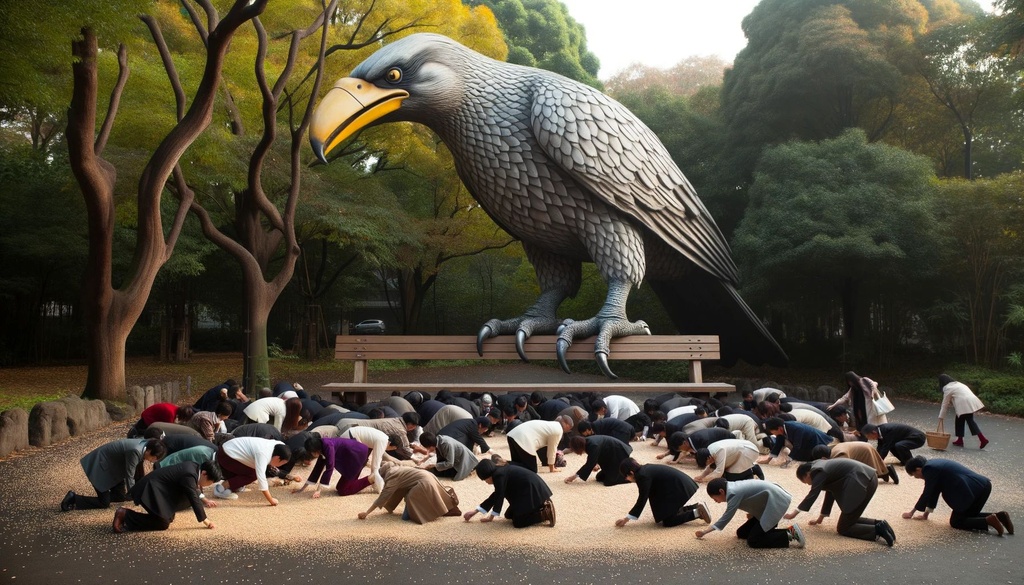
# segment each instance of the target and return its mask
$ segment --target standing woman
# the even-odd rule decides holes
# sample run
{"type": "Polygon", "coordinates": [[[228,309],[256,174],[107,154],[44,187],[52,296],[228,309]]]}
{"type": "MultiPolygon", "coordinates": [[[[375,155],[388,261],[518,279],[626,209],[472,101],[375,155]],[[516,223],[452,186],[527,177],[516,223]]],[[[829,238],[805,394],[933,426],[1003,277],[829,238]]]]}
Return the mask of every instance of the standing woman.
{"type": "Polygon", "coordinates": [[[869,378],[860,376],[850,370],[844,376],[848,389],[843,396],[829,407],[829,409],[842,405],[851,407],[853,411],[856,422],[855,428],[859,429],[866,424],[884,424],[888,422],[886,415],[877,413],[874,406],[873,399],[878,398],[877,383],[869,378]]]}
{"type": "Polygon", "coordinates": [[[980,411],[984,406],[983,402],[964,384],[954,380],[946,374],[940,374],[939,379],[939,384],[943,397],[938,418],[940,422],[944,420],[948,407],[952,403],[955,414],[955,431],[956,439],[952,445],[964,447],[963,439],[965,422],[973,435],[979,437],[981,449],[984,449],[989,442],[981,431],[977,423],[974,419],[974,413],[980,411]]]}

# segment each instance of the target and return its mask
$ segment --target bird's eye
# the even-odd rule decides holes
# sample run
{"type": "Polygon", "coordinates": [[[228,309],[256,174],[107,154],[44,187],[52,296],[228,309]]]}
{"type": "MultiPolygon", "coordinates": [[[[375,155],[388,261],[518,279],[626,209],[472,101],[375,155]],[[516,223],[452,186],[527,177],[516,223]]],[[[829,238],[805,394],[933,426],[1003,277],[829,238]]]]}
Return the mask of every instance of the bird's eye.
{"type": "Polygon", "coordinates": [[[396,83],[400,81],[402,77],[402,71],[397,68],[391,68],[386,74],[386,80],[392,83],[396,83]]]}

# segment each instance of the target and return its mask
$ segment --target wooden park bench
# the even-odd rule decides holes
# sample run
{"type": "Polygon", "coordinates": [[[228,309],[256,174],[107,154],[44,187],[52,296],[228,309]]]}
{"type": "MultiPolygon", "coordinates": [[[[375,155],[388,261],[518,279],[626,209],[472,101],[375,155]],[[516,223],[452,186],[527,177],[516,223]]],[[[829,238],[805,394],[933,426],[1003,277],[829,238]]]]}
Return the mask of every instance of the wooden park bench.
{"type": "MultiPolygon", "coordinates": [[[[482,358],[476,351],[476,336],[432,336],[340,335],[336,338],[335,359],[354,361],[353,382],[327,384],[322,387],[342,402],[366,403],[368,391],[405,392],[416,390],[434,393],[444,389],[454,392],[488,392],[496,395],[514,391],[529,393],[538,389],[545,392],[596,392],[604,394],[644,394],[652,396],[673,392],[705,397],[736,391],[732,384],[704,382],[702,378],[702,360],[720,360],[719,336],[656,335],[648,336],[637,335],[612,340],[609,360],[686,360],[690,362],[688,382],[656,383],[639,383],[605,379],[598,381],[569,381],[573,377],[566,375],[567,382],[538,384],[496,383],[375,383],[369,381],[369,361],[377,360],[520,360],[515,348],[515,336],[500,336],[486,340],[482,358]]],[[[525,353],[533,359],[555,359],[556,335],[540,335],[527,339],[525,353]]],[[[594,361],[594,338],[575,341],[566,353],[567,360],[594,361]]]]}

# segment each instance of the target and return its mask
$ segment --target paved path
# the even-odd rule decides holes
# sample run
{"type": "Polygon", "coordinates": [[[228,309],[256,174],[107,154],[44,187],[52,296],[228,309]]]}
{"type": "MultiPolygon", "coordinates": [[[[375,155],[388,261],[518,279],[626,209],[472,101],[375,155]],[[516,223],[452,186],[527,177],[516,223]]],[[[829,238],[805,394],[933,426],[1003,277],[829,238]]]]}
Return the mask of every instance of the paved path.
{"type": "MultiPolygon", "coordinates": [[[[553,528],[502,529],[500,534],[522,539],[520,547],[462,538],[454,545],[439,531],[432,543],[403,536],[416,534],[417,527],[409,526],[401,539],[383,539],[378,530],[360,531],[358,521],[328,518],[328,507],[301,507],[297,500],[272,509],[243,510],[265,521],[255,529],[272,535],[265,543],[239,542],[226,531],[187,530],[169,538],[159,533],[111,535],[109,522],[113,510],[60,514],[56,506],[68,485],[82,484],[82,473],[77,461],[81,454],[123,432],[121,425],[0,463],[0,581],[31,584],[190,583],[286,583],[371,582],[417,584],[599,583],[604,584],[705,582],[710,583],[951,583],[955,581],[991,583],[1024,583],[1024,536],[1004,537],[964,533],[947,527],[948,509],[942,504],[930,521],[935,536],[889,548],[849,541],[851,550],[828,557],[812,550],[760,552],[734,546],[729,532],[699,542],[692,537],[693,526],[670,529],[630,526],[621,531],[621,544],[614,554],[595,554],[580,546],[567,551],[560,539],[577,538],[553,528]],[[679,542],[678,554],[664,552],[665,543],[679,542]],[[302,512],[303,518],[293,527],[288,515],[302,512]],[[308,509],[325,516],[310,519],[308,509]],[[724,548],[732,557],[716,553],[724,548]]],[[[1024,484],[1024,420],[982,415],[980,422],[993,443],[985,450],[961,449],[943,455],[965,463],[994,480],[993,505],[1008,508],[1019,525],[1024,526],[1024,508],[1020,486],[1024,484]]],[[[622,512],[597,509],[591,501],[561,497],[558,515],[594,514],[596,532],[607,533],[605,524],[622,512]]],[[[925,428],[933,426],[936,406],[897,401],[899,420],[925,428]]],[[[921,483],[905,476],[899,488],[919,493],[921,483]]],[[[474,530],[455,520],[441,526],[446,531],[474,530]]],[[[888,517],[899,535],[909,521],[888,517]]],[[[190,512],[183,512],[178,521],[194,525],[190,512]]],[[[875,499],[898,492],[880,488],[875,499]]],[[[464,497],[463,508],[472,507],[477,500],[464,497]]],[[[369,496],[361,496],[360,508],[369,501],[369,496]]],[[[924,448],[925,456],[942,455],[924,448]]],[[[599,490],[633,490],[627,486],[599,490]]],[[[797,500],[806,492],[794,491],[797,500]]]]}

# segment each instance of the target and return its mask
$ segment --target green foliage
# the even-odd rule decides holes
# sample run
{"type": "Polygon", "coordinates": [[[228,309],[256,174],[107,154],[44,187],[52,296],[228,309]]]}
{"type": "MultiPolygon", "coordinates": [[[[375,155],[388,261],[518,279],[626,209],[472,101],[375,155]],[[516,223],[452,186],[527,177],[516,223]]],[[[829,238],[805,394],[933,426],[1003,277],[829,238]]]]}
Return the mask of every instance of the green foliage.
{"type": "Polygon", "coordinates": [[[493,11],[509,47],[508,62],[546,69],[600,89],[601,84],[597,77],[599,62],[596,56],[587,49],[584,28],[570,16],[565,5],[557,0],[464,0],[469,6],[485,5],[493,11]]]}
{"type": "MultiPolygon", "coordinates": [[[[1017,416],[1024,416],[1024,376],[1007,374],[1006,372],[961,364],[948,367],[945,372],[953,378],[969,386],[985,404],[988,412],[1017,416]]],[[[943,398],[936,377],[914,379],[900,387],[900,395],[937,402],[943,398]]]]}
{"type": "Polygon", "coordinates": [[[789,323],[796,342],[821,334],[813,316],[827,313],[829,303],[841,304],[844,336],[849,339],[868,336],[868,300],[887,294],[907,300],[913,286],[925,281],[935,270],[938,242],[932,202],[932,174],[927,160],[890,146],[868,143],[862,130],[849,130],[838,138],[817,143],[795,142],[767,149],[759,165],[751,191],[751,205],[737,231],[732,245],[744,278],[743,295],[789,323]]]}

